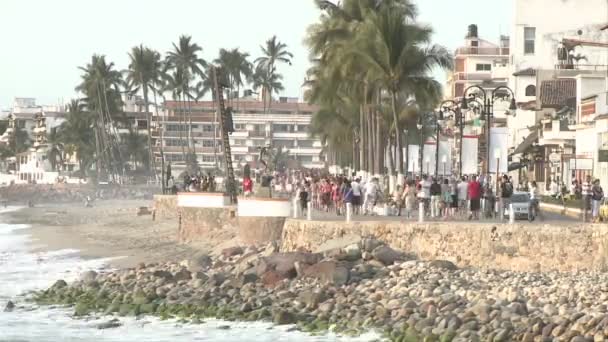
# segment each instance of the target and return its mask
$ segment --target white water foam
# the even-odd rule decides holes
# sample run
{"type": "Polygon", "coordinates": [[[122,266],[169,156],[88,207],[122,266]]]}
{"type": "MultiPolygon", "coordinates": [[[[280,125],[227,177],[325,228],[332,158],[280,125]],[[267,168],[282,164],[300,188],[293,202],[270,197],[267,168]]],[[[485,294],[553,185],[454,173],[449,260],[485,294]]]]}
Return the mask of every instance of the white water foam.
{"type": "Polygon", "coordinates": [[[78,257],[77,250],[66,250],[38,253],[32,253],[27,245],[31,238],[17,231],[29,227],[25,225],[10,225],[0,223],[0,342],[98,342],[114,341],[119,342],[142,341],[169,342],[194,341],[209,341],[228,342],[232,341],[253,342],[271,341],[275,342],[366,341],[376,340],[377,335],[370,333],[357,338],[342,337],[331,334],[320,336],[312,336],[296,331],[289,331],[289,326],[274,326],[269,323],[242,323],[208,320],[201,325],[181,324],[174,320],[162,321],[149,316],[142,319],[128,318],[120,318],[122,326],[111,329],[98,330],[96,325],[108,321],[110,317],[92,317],[85,319],[72,319],[73,310],[61,308],[45,307],[40,308],[26,302],[24,294],[30,291],[43,289],[53,284],[57,279],[74,280],[84,271],[103,268],[109,259],[84,260],[78,257]],[[12,312],[1,312],[8,300],[15,301],[19,308],[12,312]],[[226,325],[230,326],[229,330],[224,329],[226,325]]]}

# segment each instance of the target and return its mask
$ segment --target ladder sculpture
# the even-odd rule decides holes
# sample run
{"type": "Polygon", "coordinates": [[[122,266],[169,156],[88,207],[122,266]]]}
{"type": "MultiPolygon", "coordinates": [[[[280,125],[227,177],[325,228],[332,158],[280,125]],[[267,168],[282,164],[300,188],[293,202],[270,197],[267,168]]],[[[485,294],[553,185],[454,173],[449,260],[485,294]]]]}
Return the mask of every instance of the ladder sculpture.
{"type": "Polygon", "coordinates": [[[223,93],[223,86],[218,83],[218,68],[213,66],[213,78],[215,94],[215,99],[220,115],[220,128],[222,136],[222,141],[224,156],[226,176],[225,184],[226,186],[226,192],[230,197],[231,204],[237,204],[237,191],[233,168],[229,138],[229,129],[227,126],[229,112],[227,113],[224,102],[223,93]]]}

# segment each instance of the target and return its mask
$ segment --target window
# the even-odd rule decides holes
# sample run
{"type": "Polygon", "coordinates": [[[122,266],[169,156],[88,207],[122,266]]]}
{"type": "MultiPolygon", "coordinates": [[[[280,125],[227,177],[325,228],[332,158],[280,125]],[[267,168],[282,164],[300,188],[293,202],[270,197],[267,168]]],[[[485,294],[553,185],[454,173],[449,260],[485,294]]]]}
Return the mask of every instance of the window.
{"type": "Polygon", "coordinates": [[[201,157],[201,161],[204,163],[213,163],[215,161],[215,157],[212,155],[202,155],[201,157]]]}
{"type": "Polygon", "coordinates": [[[476,71],[491,71],[491,64],[476,64],[476,71]]]}
{"type": "Polygon", "coordinates": [[[171,139],[167,139],[165,145],[168,147],[176,147],[185,146],[187,145],[185,140],[171,139]]]}
{"type": "Polygon", "coordinates": [[[304,148],[312,148],[313,146],[314,141],[312,140],[299,140],[298,142],[298,146],[304,148]]]}
{"type": "Polygon", "coordinates": [[[536,96],[536,89],[535,85],[530,85],[525,88],[525,96],[536,96]]]}
{"type": "Polygon", "coordinates": [[[235,139],[233,145],[236,146],[245,146],[246,144],[246,140],[244,139],[235,139]]]}
{"type": "Polygon", "coordinates": [[[294,147],[294,140],[274,140],[273,145],[275,147],[290,148],[294,147]]]}
{"type": "Polygon", "coordinates": [[[285,124],[273,124],[273,131],[276,132],[292,132],[293,130],[293,125],[285,124]]]}
{"type": "Polygon", "coordinates": [[[524,30],[524,54],[534,54],[535,52],[535,36],[536,32],[535,27],[525,27],[524,30]]]}
{"type": "Polygon", "coordinates": [[[475,40],[471,41],[471,46],[473,47],[477,47],[479,46],[479,42],[475,40]]]}
{"type": "Polygon", "coordinates": [[[262,146],[266,146],[266,141],[262,140],[253,140],[253,146],[262,147],[262,146]]]}
{"type": "Polygon", "coordinates": [[[204,147],[214,147],[214,141],[212,140],[202,140],[201,145],[204,147]]]}
{"type": "Polygon", "coordinates": [[[213,125],[202,125],[202,131],[205,132],[213,132],[214,130],[214,129],[213,125]]]}
{"type": "Polygon", "coordinates": [[[242,131],[246,130],[246,124],[240,123],[236,123],[235,125],[234,123],[234,127],[236,131],[242,131]]]}
{"type": "Polygon", "coordinates": [[[145,120],[137,120],[137,125],[138,129],[147,129],[147,121],[145,120]]]}

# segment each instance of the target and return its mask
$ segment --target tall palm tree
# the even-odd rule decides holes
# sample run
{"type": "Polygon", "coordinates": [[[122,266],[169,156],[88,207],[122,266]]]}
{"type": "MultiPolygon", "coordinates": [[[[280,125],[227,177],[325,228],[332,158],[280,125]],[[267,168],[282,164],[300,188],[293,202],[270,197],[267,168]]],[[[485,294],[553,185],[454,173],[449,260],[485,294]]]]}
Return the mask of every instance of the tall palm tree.
{"type": "Polygon", "coordinates": [[[188,133],[188,149],[190,149],[192,142],[192,114],[190,100],[191,95],[190,90],[190,83],[198,76],[204,77],[203,70],[208,63],[199,56],[203,49],[197,44],[192,42],[192,36],[181,35],[177,44],[173,43],[173,50],[167,53],[166,61],[169,68],[174,70],[176,73],[181,75],[180,79],[182,82],[180,86],[181,90],[181,95],[183,99],[189,99],[187,105],[189,120],[188,133]]]}
{"type": "Polygon", "coordinates": [[[283,77],[273,68],[273,69],[269,71],[262,66],[258,65],[255,70],[251,78],[252,87],[257,90],[257,89],[261,89],[263,96],[263,104],[265,113],[270,107],[270,101],[266,107],[266,96],[272,98],[272,92],[278,92],[284,90],[284,87],[281,81],[283,77]]]}
{"type": "MultiPolygon", "coordinates": [[[[268,80],[275,76],[272,74],[277,74],[276,65],[277,62],[287,63],[287,64],[291,65],[291,59],[293,58],[293,54],[287,50],[287,45],[278,41],[276,36],[274,36],[267,40],[265,46],[260,46],[263,56],[257,58],[254,62],[256,65],[256,72],[265,70],[267,74],[264,78],[268,80]]],[[[263,101],[266,101],[266,97],[269,97],[268,102],[268,109],[270,108],[272,100],[272,89],[262,88],[263,97],[263,101]]],[[[265,111],[267,106],[264,103],[265,111]]]]}
{"type": "Polygon", "coordinates": [[[74,151],[79,164],[79,169],[82,176],[86,176],[88,168],[95,160],[101,157],[96,155],[96,151],[94,124],[96,120],[95,115],[84,110],[84,104],[78,100],[72,100],[68,106],[68,113],[66,117],[66,121],[59,126],[57,132],[57,140],[61,142],[64,146],[66,155],[70,154],[74,151]]]}
{"type": "Polygon", "coordinates": [[[452,67],[452,58],[445,48],[436,45],[428,47],[424,46],[429,44],[432,30],[414,23],[404,14],[389,7],[383,7],[379,11],[368,14],[364,23],[364,29],[358,40],[357,46],[353,49],[353,53],[360,57],[369,68],[375,72],[382,87],[390,93],[396,144],[398,172],[403,175],[403,168],[401,148],[401,127],[399,123],[397,98],[399,93],[403,92],[413,97],[423,91],[438,96],[441,92],[441,84],[432,78],[431,73],[436,67],[448,69],[452,67]]]}
{"type": "Polygon", "coordinates": [[[137,93],[140,89],[143,94],[145,113],[146,111],[147,131],[147,143],[149,155],[150,165],[153,165],[154,158],[152,152],[151,123],[151,113],[149,109],[149,91],[154,91],[154,86],[158,84],[163,67],[160,53],[149,48],[140,45],[132,48],[129,54],[130,61],[129,68],[125,71],[127,87],[132,93],[137,93]]]}
{"type": "Polygon", "coordinates": [[[249,54],[245,52],[240,52],[238,48],[236,48],[231,50],[221,49],[219,56],[215,61],[225,72],[225,73],[228,78],[228,83],[230,87],[230,92],[228,98],[230,102],[233,96],[231,95],[236,87],[237,99],[237,109],[238,107],[238,102],[240,95],[240,87],[244,85],[244,82],[252,76],[253,70],[252,64],[248,60],[249,54]]]}
{"type": "Polygon", "coordinates": [[[118,131],[115,125],[115,121],[125,122],[126,118],[122,110],[122,104],[120,88],[124,85],[121,73],[114,68],[114,63],[106,62],[105,55],[93,55],[89,64],[79,68],[84,72],[81,76],[82,81],[75,89],[85,94],[83,101],[87,109],[96,115],[93,124],[95,128],[94,132],[98,174],[102,171],[100,164],[105,166],[104,171],[110,171],[114,178],[122,172],[122,159],[118,145],[118,131]]]}

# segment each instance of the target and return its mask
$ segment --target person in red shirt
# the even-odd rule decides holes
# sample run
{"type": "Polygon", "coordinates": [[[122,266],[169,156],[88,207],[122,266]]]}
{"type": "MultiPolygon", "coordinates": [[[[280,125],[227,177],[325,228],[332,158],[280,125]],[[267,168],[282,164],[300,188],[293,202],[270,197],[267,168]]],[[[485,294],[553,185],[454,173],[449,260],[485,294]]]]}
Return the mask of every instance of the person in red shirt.
{"type": "Polygon", "coordinates": [[[247,177],[244,177],[242,184],[243,188],[243,192],[246,197],[251,195],[253,190],[253,183],[250,177],[246,176],[247,177]]]}
{"type": "Polygon", "coordinates": [[[481,184],[478,181],[476,176],[473,176],[471,180],[468,185],[468,196],[470,203],[470,208],[471,212],[469,216],[469,221],[473,218],[477,220],[479,217],[480,203],[482,192],[481,184]]]}

